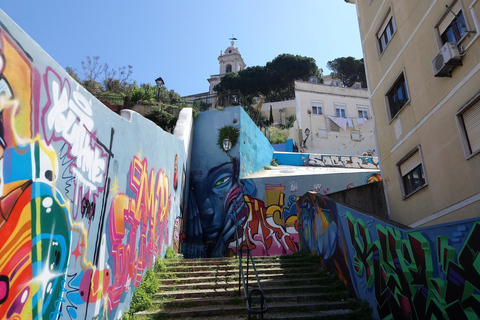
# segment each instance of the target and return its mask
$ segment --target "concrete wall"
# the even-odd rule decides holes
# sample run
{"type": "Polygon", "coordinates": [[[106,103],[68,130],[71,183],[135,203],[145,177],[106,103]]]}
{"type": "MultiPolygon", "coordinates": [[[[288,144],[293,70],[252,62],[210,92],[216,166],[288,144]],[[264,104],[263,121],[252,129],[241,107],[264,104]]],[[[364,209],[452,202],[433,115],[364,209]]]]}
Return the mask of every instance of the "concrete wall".
{"type": "Polygon", "coordinates": [[[112,112],[81,87],[54,61],[0,10],[0,63],[2,95],[0,99],[1,120],[0,125],[1,184],[0,247],[0,319],[91,319],[97,316],[103,319],[118,319],[124,310],[128,309],[134,288],[139,285],[144,271],[163,255],[167,246],[178,247],[183,199],[186,155],[183,142],[134,112],[129,121],[112,112]]]}
{"type": "Polygon", "coordinates": [[[388,219],[388,213],[384,190],[383,181],[375,181],[375,182],[329,194],[330,198],[339,203],[346,205],[362,212],[370,214],[384,219],[388,219]]]}
{"type": "Polygon", "coordinates": [[[336,272],[343,279],[352,295],[368,301],[374,312],[374,319],[477,319],[480,312],[480,275],[478,263],[480,251],[480,220],[466,220],[439,226],[416,229],[407,229],[392,225],[342,205],[337,204],[329,198],[307,192],[297,203],[300,247],[322,257],[329,270],[336,272]]]}

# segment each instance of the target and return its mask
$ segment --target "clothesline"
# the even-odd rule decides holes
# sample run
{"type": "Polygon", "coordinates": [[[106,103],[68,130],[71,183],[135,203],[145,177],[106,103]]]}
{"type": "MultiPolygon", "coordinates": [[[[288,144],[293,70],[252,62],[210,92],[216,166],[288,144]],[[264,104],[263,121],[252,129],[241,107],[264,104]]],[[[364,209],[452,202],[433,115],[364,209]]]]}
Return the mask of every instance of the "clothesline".
{"type": "MultiPolygon", "coordinates": [[[[332,121],[345,131],[347,131],[347,124],[350,128],[354,128],[359,125],[363,125],[367,119],[358,117],[352,118],[334,117],[330,116],[326,116],[325,115],[326,119],[330,119],[332,121]]],[[[326,124],[327,126],[327,130],[330,131],[330,125],[328,120],[326,124]]]]}

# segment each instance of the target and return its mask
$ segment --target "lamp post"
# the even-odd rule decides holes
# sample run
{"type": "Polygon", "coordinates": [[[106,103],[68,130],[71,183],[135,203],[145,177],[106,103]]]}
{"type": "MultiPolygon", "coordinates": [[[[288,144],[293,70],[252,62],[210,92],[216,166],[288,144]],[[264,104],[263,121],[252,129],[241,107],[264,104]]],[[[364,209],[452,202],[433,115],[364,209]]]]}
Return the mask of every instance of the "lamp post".
{"type": "Polygon", "coordinates": [[[223,144],[223,148],[224,150],[230,158],[233,164],[235,165],[236,161],[234,157],[229,154],[229,150],[230,150],[232,146],[232,142],[231,141],[229,138],[225,138],[222,143],[223,144]]]}
{"type": "Polygon", "coordinates": [[[165,84],[162,78],[160,77],[158,77],[155,81],[158,89],[157,98],[157,102],[161,101],[159,100],[160,96],[160,91],[161,87],[165,84]]]}

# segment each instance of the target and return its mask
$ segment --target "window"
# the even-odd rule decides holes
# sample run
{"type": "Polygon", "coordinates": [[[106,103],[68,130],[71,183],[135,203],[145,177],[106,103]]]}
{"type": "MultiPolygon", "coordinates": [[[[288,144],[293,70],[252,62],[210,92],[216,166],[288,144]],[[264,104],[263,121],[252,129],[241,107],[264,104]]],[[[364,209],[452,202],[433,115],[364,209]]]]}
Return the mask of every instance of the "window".
{"type": "Polygon", "coordinates": [[[309,82],[314,83],[318,83],[318,79],[315,77],[310,77],[309,82]]]}
{"type": "Polygon", "coordinates": [[[339,81],[332,81],[332,85],[335,86],[339,86],[340,82],[339,84],[339,81]]]}
{"type": "Polygon", "coordinates": [[[381,54],[385,49],[387,45],[390,41],[395,31],[395,27],[393,17],[390,12],[385,21],[382,25],[377,34],[379,50],[381,54]]]}
{"type": "Polygon", "coordinates": [[[361,118],[368,118],[368,107],[364,106],[358,106],[358,117],[361,118]]]}
{"type": "Polygon", "coordinates": [[[480,152],[480,93],[471,101],[465,106],[457,113],[457,122],[459,127],[465,155],[467,159],[476,154],[480,152]]]}
{"type": "Polygon", "coordinates": [[[362,87],[360,83],[355,83],[354,86],[355,89],[361,89],[362,87]]]}
{"type": "Polygon", "coordinates": [[[346,117],[346,113],[345,106],[344,104],[339,104],[335,103],[335,111],[336,117],[341,117],[345,118],[346,117]]]}
{"type": "Polygon", "coordinates": [[[228,64],[226,67],[226,73],[228,73],[232,72],[232,65],[228,64]]]}
{"type": "Polygon", "coordinates": [[[401,178],[401,183],[403,187],[403,197],[405,198],[418,190],[422,188],[427,184],[426,177],[423,166],[420,148],[418,146],[397,164],[401,178]]]}
{"type": "Polygon", "coordinates": [[[321,101],[313,101],[312,104],[312,114],[316,114],[321,115],[323,114],[323,102],[321,101]]]}
{"type": "Polygon", "coordinates": [[[441,35],[441,36],[443,43],[450,42],[454,43],[458,43],[466,34],[466,28],[465,19],[461,10],[457,15],[452,21],[441,35]]]}
{"type": "Polygon", "coordinates": [[[404,74],[403,73],[399,77],[395,82],[386,95],[388,107],[390,118],[391,121],[407,103],[409,101],[409,97],[406,83],[404,74]]]}
{"type": "Polygon", "coordinates": [[[467,30],[470,30],[468,26],[468,21],[466,20],[465,11],[460,0],[453,0],[444,11],[442,15],[435,25],[434,30],[437,41],[439,48],[443,46],[446,42],[454,43],[458,45],[465,37],[468,32],[467,30]]]}

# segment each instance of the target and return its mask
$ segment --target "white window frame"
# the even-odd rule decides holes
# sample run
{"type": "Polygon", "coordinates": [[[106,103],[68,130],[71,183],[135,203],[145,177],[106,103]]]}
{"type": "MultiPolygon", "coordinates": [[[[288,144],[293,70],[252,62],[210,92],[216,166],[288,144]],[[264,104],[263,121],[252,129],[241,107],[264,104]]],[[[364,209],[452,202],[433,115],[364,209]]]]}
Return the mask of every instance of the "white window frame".
{"type": "Polygon", "coordinates": [[[311,101],[311,110],[312,114],[319,115],[323,115],[324,113],[323,105],[323,101],[311,101]],[[317,108],[317,113],[314,112],[314,107],[317,108]],[[318,113],[318,109],[322,110],[320,111],[322,112],[318,113]]]}
{"type": "Polygon", "coordinates": [[[420,146],[417,146],[404,157],[396,164],[399,178],[399,182],[402,195],[402,198],[405,199],[425,188],[428,184],[428,182],[425,165],[423,159],[422,151],[420,146]],[[421,165],[422,172],[422,177],[424,181],[421,182],[418,187],[417,187],[408,193],[405,186],[405,182],[404,177],[410,174],[421,165]]]}
{"type": "Polygon", "coordinates": [[[346,104],[342,103],[334,103],[335,112],[335,116],[338,117],[346,118],[347,117],[346,108],[346,104]],[[340,110],[339,115],[341,116],[337,115],[337,110],[340,110]],[[344,116],[341,115],[342,114],[341,110],[343,110],[344,116]]]}
{"type": "Polygon", "coordinates": [[[357,108],[357,113],[363,112],[362,113],[364,114],[366,111],[367,115],[366,117],[360,117],[359,113],[358,116],[360,118],[364,118],[369,119],[369,108],[368,106],[358,105],[357,108]]]}
{"type": "Polygon", "coordinates": [[[456,119],[458,128],[465,157],[467,160],[480,153],[480,148],[479,144],[480,136],[480,126],[475,124],[480,123],[480,92],[472,99],[463,106],[456,114],[456,119]],[[468,116],[467,123],[466,125],[464,115],[468,116]],[[475,112],[473,115],[472,112],[474,112],[473,108],[475,108],[475,112]],[[470,125],[469,123],[473,123],[475,125],[470,125]]]}

